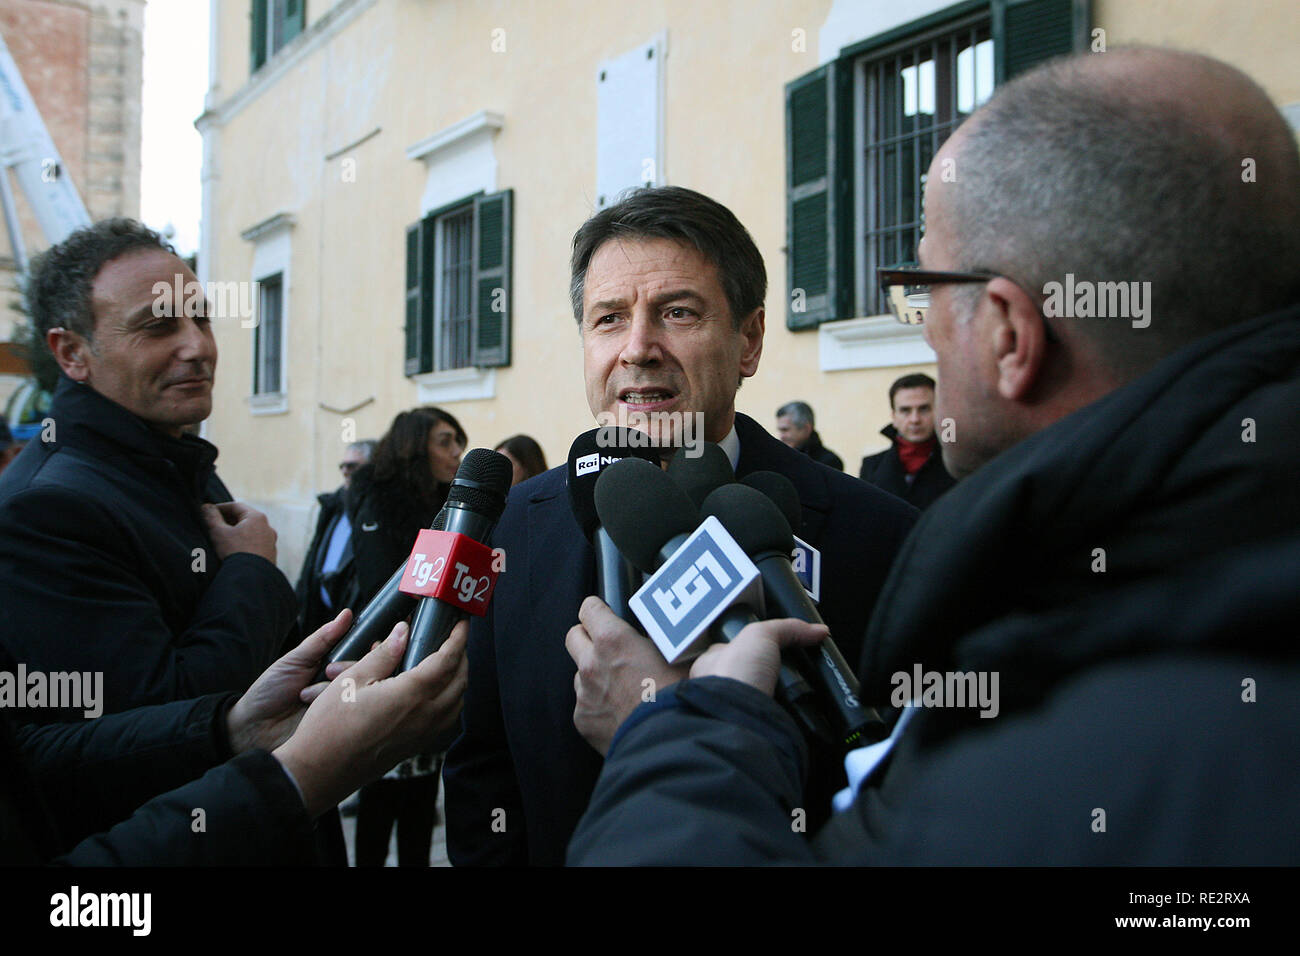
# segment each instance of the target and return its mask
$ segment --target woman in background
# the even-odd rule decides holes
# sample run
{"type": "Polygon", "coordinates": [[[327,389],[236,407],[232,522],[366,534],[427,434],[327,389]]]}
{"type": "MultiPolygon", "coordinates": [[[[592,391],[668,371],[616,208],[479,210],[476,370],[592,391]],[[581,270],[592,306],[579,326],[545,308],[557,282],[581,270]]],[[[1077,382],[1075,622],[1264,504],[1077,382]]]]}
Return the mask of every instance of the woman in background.
{"type": "MultiPolygon", "coordinates": [[[[429,527],[445,502],[468,438],[456,418],[438,407],[426,406],[399,413],[375,449],[370,463],[355,471],[346,495],[346,507],[352,526],[352,547],[359,592],[356,610],[363,608],[408,557],[419,531],[429,527]]],[[[356,866],[384,866],[393,824],[397,823],[399,866],[428,866],[436,813],[442,753],[419,756],[401,764],[384,777],[362,788],[357,815],[356,866]]]]}
{"type": "Polygon", "coordinates": [[[514,470],[512,486],[546,471],[547,467],[542,449],[534,439],[527,435],[520,434],[511,437],[499,443],[495,450],[511,460],[514,470]]]}

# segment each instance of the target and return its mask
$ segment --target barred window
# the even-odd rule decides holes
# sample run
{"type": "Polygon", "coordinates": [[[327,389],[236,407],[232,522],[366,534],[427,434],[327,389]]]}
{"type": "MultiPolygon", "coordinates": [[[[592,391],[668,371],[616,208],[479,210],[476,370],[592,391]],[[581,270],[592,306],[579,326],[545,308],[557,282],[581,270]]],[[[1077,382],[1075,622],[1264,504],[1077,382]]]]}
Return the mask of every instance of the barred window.
{"type": "Polygon", "coordinates": [[[864,309],[874,315],[887,310],[876,284],[870,280],[877,268],[916,259],[916,247],[923,230],[922,209],[924,181],[933,158],[953,130],[993,93],[993,44],[988,17],[981,17],[865,61],[863,72],[865,110],[862,167],[865,180],[862,237],[858,289],[870,293],[864,309]]]}
{"type": "Polygon", "coordinates": [[[474,316],[472,239],[473,235],[473,214],[472,205],[439,217],[436,260],[439,264],[436,295],[438,306],[435,318],[437,337],[435,360],[437,371],[464,368],[471,366],[472,330],[474,316]]]}
{"type": "Polygon", "coordinates": [[[887,309],[874,280],[876,268],[914,259],[922,229],[923,187],[929,164],[953,130],[991,96],[995,86],[1050,57],[1087,48],[1090,0],[961,0],[947,8],[864,39],[839,51],[839,56],[786,84],[787,327],[793,330],[817,328],[822,322],[884,314],[887,309]]]}

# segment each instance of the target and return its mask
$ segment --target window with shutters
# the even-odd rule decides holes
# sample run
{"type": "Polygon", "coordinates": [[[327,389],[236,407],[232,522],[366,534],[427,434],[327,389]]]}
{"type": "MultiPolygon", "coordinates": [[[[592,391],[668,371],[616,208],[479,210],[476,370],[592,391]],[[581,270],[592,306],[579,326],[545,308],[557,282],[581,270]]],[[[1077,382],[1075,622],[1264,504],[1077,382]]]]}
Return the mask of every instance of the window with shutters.
{"type": "Polygon", "coordinates": [[[305,25],[305,12],[306,0],[252,0],[250,10],[251,29],[250,34],[251,65],[250,72],[255,72],[259,69],[284,46],[302,32],[305,25]]]}
{"type": "Polygon", "coordinates": [[[887,311],[874,280],[877,268],[915,259],[922,228],[923,187],[932,158],[955,128],[992,94],[995,85],[1048,57],[1085,47],[1089,22],[1089,0],[969,0],[842,49],[839,57],[786,85],[788,328],[813,328],[827,321],[879,315],[887,311]]]}
{"type": "Polygon", "coordinates": [[[936,153],[959,123],[991,95],[994,83],[991,26],[988,16],[979,17],[868,59],[861,66],[864,142],[859,174],[863,180],[862,239],[855,250],[857,281],[867,314],[882,314],[887,308],[875,283],[870,281],[877,268],[915,260],[922,229],[922,201],[927,172],[936,153]]]}
{"type": "Polygon", "coordinates": [[[510,305],[510,274],[511,190],[480,196],[433,211],[407,229],[406,249],[405,372],[408,376],[476,367],[493,367],[509,365],[510,305]]]}

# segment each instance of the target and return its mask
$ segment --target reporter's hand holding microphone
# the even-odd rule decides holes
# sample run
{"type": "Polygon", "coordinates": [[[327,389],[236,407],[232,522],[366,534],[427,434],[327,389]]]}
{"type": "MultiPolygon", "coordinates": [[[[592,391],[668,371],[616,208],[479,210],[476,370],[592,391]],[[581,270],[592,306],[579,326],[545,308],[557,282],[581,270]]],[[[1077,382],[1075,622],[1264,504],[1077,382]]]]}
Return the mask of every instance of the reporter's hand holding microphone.
{"type": "Polygon", "coordinates": [[[468,676],[465,654],[468,624],[459,623],[439,650],[408,671],[398,672],[407,645],[408,625],[398,623],[388,637],[355,663],[343,662],[328,664],[329,682],[310,683],[330,651],[348,629],[352,612],[345,610],[270,666],[233,706],[227,717],[228,740],[235,755],[253,749],[269,750],[297,784],[309,814],[316,818],[363,784],[382,775],[401,760],[421,752],[429,740],[458,720],[468,676]]]}
{"type": "MultiPolygon", "coordinates": [[[[270,667],[229,712],[228,735],[235,753],[254,747],[270,750],[297,784],[309,812],[316,817],[365,783],[380,776],[405,759],[427,751],[430,742],[453,726],[459,715],[468,678],[465,650],[469,629],[462,608],[437,597],[419,598],[402,589],[407,568],[420,553],[395,571],[386,588],[370,602],[355,626],[347,609],[270,667]],[[413,627],[401,619],[416,607],[413,627]],[[388,629],[387,637],[375,644],[381,627],[388,629]],[[327,680],[313,683],[312,676],[319,673],[327,680]]],[[[446,545],[481,548],[503,506],[511,469],[508,460],[493,451],[476,449],[467,455],[453,483],[447,506],[434,524],[446,545]]],[[[483,613],[491,587],[478,591],[483,613]]]]}

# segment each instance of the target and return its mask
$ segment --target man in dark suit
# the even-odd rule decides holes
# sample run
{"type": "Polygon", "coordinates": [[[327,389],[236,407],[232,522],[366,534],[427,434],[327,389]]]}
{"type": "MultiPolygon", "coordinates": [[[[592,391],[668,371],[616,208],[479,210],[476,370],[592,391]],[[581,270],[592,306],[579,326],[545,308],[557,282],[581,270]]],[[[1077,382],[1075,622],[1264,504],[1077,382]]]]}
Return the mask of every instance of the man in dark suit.
{"type": "MultiPolygon", "coordinates": [[[[822,612],[848,661],[857,662],[865,623],[894,556],[916,517],[915,509],[872,487],[828,470],[773,438],[756,422],[734,411],[739,381],[756,373],[763,344],[766,276],[761,257],[748,233],[727,208],[691,190],[669,187],[640,190],[589,219],[575,236],[571,293],[583,340],[586,389],[590,409],[600,422],[636,422],[663,447],[681,440],[685,415],[701,423],[703,438],[722,445],[739,476],[766,469],[786,474],[800,494],[804,520],[795,533],[822,551],[822,612]]],[[[561,865],[567,843],[589,799],[604,758],[575,731],[575,666],[564,645],[584,598],[596,591],[593,554],[570,509],[563,466],[514,487],[492,541],[508,558],[488,616],[474,621],[469,647],[470,679],[460,737],[449,752],[445,768],[449,856],[454,865],[518,864],[561,865]]],[[[680,678],[648,640],[636,646],[635,655],[583,680],[609,679],[619,710],[632,710],[648,677],[660,689],[680,678]]]]}
{"type": "MultiPolygon", "coordinates": [[[[32,261],[26,292],[27,310],[60,368],[59,382],[39,440],[32,440],[0,479],[0,601],[11,625],[2,640],[32,671],[102,671],[106,713],[223,691],[243,691],[296,635],[294,594],[276,563],[276,534],[262,514],[232,498],[215,472],[216,447],[186,431],[210,415],[217,350],[201,286],[191,270],[155,232],[132,220],[109,219],[77,231],[32,261]]],[[[53,710],[30,715],[41,722],[60,718],[53,710]]]]}
{"type": "Polygon", "coordinates": [[[863,458],[860,474],[861,479],[903,499],[922,511],[956,483],[945,468],[934,425],[934,406],[935,380],[924,373],[913,373],[897,379],[891,386],[889,394],[893,421],[880,431],[893,443],[888,450],[863,458]]]}

